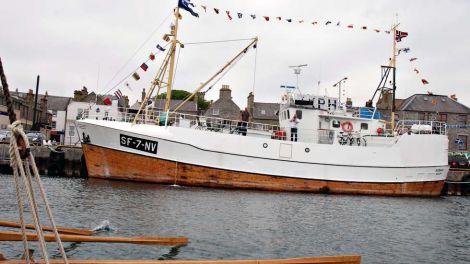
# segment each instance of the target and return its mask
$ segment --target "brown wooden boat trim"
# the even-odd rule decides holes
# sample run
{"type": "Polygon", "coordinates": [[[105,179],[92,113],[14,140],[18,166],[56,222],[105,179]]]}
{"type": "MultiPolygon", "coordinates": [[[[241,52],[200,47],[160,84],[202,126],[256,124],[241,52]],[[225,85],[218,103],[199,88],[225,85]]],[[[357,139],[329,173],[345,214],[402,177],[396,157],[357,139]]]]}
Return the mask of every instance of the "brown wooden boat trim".
{"type": "MultiPolygon", "coordinates": [[[[95,234],[95,231],[82,229],[75,228],[57,227],[58,232],[61,233],[65,234],[86,235],[91,235],[95,234]]],[[[19,223],[10,221],[0,220],[0,226],[16,228],[21,228],[21,226],[19,223]]],[[[45,231],[53,231],[52,227],[48,226],[42,226],[42,230],[45,231]]],[[[35,229],[34,225],[30,224],[26,224],[25,228],[30,229],[35,229]]]]}
{"type": "MultiPolygon", "coordinates": [[[[361,256],[320,256],[318,257],[307,257],[301,258],[279,259],[245,260],[86,260],[68,259],[70,264],[361,264],[361,256]]],[[[6,260],[4,261],[0,261],[0,264],[25,264],[25,260],[6,260]]],[[[49,259],[50,264],[60,264],[64,262],[60,259],[49,259]]],[[[35,262],[44,264],[44,261],[40,260],[35,262]]]]}
{"type": "Polygon", "coordinates": [[[83,144],[82,146],[86,161],[89,177],[159,183],[164,184],[175,184],[189,186],[194,186],[239,189],[253,189],[275,191],[291,191],[308,192],[375,195],[400,196],[439,196],[445,181],[412,182],[400,183],[347,182],[305,179],[266,175],[219,169],[160,159],[116,150],[89,144],[83,144]]]}
{"type": "MultiPolygon", "coordinates": [[[[96,236],[70,235],[64,234],[60,234],[61,242],[90,242],[113,243],[129,243],[136,244],[155,245],[174,246],[178,246],[185,245],[189,242],[188,238],[184,237],[160,237],[154,236],[132,237],[118,237],[96,236]]],[[[0,231],[0,241],[22,241],[22,236],[20,232],[0,231]]],[[[33,233],[27,233],[27,239],[30,241],[37,241],[38,239],[37,234],[33,233]]],[[[56,241],[54,234],[44,234],[44,239],[49,242],[56,241]]]]}

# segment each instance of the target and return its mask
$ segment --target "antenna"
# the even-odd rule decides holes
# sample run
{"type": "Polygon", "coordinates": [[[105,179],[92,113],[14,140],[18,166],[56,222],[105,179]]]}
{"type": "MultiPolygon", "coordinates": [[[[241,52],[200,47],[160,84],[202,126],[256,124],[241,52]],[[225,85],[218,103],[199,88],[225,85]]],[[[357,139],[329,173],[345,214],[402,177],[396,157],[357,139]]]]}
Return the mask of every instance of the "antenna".
{"type": "Polygon", "coordinates": [[[296,87],[299,91],[301,94],[300,88],[299,90],[298,82],[299,76],[301,72],[301,68],[304,67],[309,66],[306,64],[303,64],[299,65],[288,66],[289,68],[293,68],[294,69],[294,73],[296,76],[296,87]]]}
{"type": "Polygon", "coordinates": [[[339,81],[337,83],[333,84],[333,87],[337,87],[338,85],[338,102],[340,103],[338,103],[341,108],[341,84],[345,82],[348,78],[349,77],[345,77],[343,78],[339,81]]]}

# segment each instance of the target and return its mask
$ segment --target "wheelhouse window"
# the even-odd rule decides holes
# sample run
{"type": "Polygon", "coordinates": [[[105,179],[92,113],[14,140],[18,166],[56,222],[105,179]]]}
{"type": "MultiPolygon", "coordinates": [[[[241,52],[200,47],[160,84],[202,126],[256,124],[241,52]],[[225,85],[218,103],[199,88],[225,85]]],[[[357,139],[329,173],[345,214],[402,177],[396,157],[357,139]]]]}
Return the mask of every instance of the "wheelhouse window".
{"type": "Polygon", "coordinates": [[[340,126],[340,121],[336,120],[333,120],[332,122],[332,126],[335,128],[339,128],[340,126]]]}
{"type": "Polygon", "coordinates": [[[368,130],[368,123],[361,123],[361,130],[368,130]]]}
{"type": "Polygon", "coordinates": [[[296,115],[298,119],[302,119],[302,110],[296,110],[296,115]]]}

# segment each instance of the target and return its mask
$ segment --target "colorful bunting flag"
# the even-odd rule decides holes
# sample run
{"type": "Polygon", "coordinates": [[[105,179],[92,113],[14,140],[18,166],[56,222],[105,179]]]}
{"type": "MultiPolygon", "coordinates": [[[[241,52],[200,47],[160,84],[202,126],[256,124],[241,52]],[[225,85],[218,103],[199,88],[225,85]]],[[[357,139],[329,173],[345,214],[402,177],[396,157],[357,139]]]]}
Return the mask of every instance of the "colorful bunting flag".
{"type": "Polygon", "coordinates": [[[226,11],[227,17],[228,15],[229,20],[232,20],[232,18],[230,14],[230,11],[226,11]]]}
{"type": "Polygon", "coordinates": [[[378,29],[374,29],[375,32],[379,33],[381,31],[378,29]]]}
{"type": "Polygon", "coordinates": [[[263,18],[267,21],[269,21],[269,16],[263,16],[263,18]]]}
{"type": "Polygon", "coordinates": [[[241,19],[243,15],[242,13],[237,13],[239,19],[241,19]]]}
{"type": "Polygon", "coordinates": [[[120,90],[119,88],[118,90],[114,92],[115,96],[119,99],[121,99],[123,95],[121,91],[120,90]]]}
{"type": "Polygon", "coordinates": [[[338,21],[336,25],[336,26],[340,26],[340,22],[338,21]]]}
{"type": "Polygon", "coordinates": [[[147,71],[148,67],[148,66],[145,62],[143,63],[142,63],[140,67],[143,71],[147,71]]]}
{"type": "Polygon", "coordinates": [[[256,15],[253,14],[249,15],[253,18],[251,19],[256,19],[256,15]]]}
{"type": "Polygon", "coordinates": [[[363,26],[362,28],[363,30],[367,30],[367,26],[363,26]]]}
{"type": "Polygon", "coordinates": [[[204,9],[204,12],[207,12],[207,6],[203,5],[200,6],[204,9]]]}
{"type": "Polygon", "coordinates": [[[275,17],[280,21],[283,19],[280,17],[275,17]]]}
{"type": "Polygon", "coordinates": [[[387,33],[385,34],[390,34],[391,32],[387,30],[383,32],[387,33]]]}
{"type": "Polygon", "coordinates": [[[191,0],[179,0],[178,3],[178,7],[182,8],[183,10],[187,11],[192,15],[196,17],[199,17],[198,13],[194,12],[191,7],[192,7],[196,6],[189,1],[191,0]]]}
{"type": "Polygon", "coordinates": [[[104,104],[107,105],[112,105],[112,102],[110,98],[108,97],[106,97],[103,101],[104,104]]]}
{"type": "Polygon", "coordinates": [[[419,70],[415,68],[414,67],[414,71],[418,74],[419,74],[419,70]]]}
{"type": "Polygon", "coordinates": [[[401,42],[402,38],[404,38],[408,36],[408,33],[407,32],[399,31],[397,29],[395,38],[397,42],[401,42]]]}
{"type": "Polygon", "coordinates": [[[414,57],[415,58],[410,58],[409,61],[412,62],[418,59],[414,57]]]}
{"type": "Polygon", "coordinates": [[[149,56],[149,59],[153,61],[154,59],[155,61],[155,56],[152,52],[149,56]]]}
{"type": "Polygon", "coordinates": [[[331,21],[328,21],[324,24],[327,25],[328,25],[332,23],[331,21]]]}
{"type": "Polygon", "coordinates": [[[140,80],[140,77],[137,72],[134,72],[132,75],[132,76],[136,81],[140,80]]]}
{"type": "Polygon", "coordinates": [[[315,21],[311,23],[313,24],[311,25],[314,25],[319,24],[317,23],[319,22],[315,21]]]}
{"type": "Polygon", "coordinates": [[[425,79],[423,79],[421,80],[423,85],[426,85],[430,83],[425,79]]]}
{"type": "Polygon", "coordinates": [[[346,27],[350,28],[353,28],[353,24],[350,24],[346,27]]]}
{"type": "Polygon", "coordinates": [[[304,23],[304,20],[300,20],[299,23],[304,23]]]}
{"type": "Polygon", "coordinates": [[[287,22],[291,23],[292,21],[292,19],[286,19],[287,22]]]}
{"type": "Polygon", "coordinates": [[[214,7],[214,12],[217,14],[219,14],[219,9],[215,8],[214,7]]]}
{"type": "Polygon", "coordinates": [[[163,52],[164,51],[166,50],[161,46],[158,44],[157,44],[156,48],[163,52]]]}

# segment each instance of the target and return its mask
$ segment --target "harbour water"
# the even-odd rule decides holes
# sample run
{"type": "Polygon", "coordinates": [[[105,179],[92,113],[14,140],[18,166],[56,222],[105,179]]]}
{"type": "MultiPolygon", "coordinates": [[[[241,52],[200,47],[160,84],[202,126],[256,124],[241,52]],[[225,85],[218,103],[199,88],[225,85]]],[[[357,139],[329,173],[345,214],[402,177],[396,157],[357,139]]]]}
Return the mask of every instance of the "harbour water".
{"type": "MultiPolygon", "coordinates": [[[[404,198],[265,192],[164,186],[152,184],[103,180],[42,177],[58,225],[91,229],[104,220],[109,220],[114,230],[99,235],[129,236],[134,235],[185,236],[191,240],[189,245],[177,248],[139,245],[84,243],[64,243],[70,258],[108,259],[212,259],[285,258],[307,256],[351,254],[361,255],[364,263],[470,263],[470,197],[404,198]]],[[[0,219],[17,221],[18,217],[13,178],[8,175],[0,175],[0,219]]],[[[6,258],[20,258],[22,247],[21,242],[2,242],[0,244],[0,251],[6,258]]],[[[52,255],[59,256],[55,244],[48,243],[52,255]]],[[[33,247],[38,249],[38,245],[34,242],[33,247]]]]}

